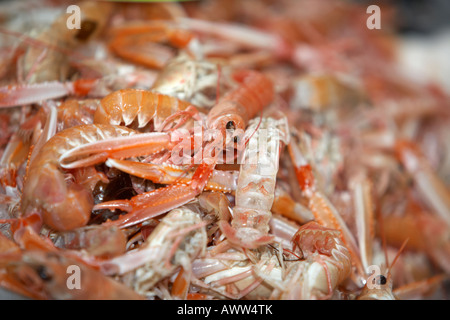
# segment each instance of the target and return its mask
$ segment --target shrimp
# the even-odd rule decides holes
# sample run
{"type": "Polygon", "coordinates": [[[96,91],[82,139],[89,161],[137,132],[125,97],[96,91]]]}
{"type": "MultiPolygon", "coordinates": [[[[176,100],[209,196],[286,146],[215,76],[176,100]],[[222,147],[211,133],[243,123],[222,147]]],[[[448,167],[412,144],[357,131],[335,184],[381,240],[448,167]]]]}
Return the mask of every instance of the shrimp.
{"type": "Polygon", "coordinates": [[[269,221],[271,217],[271,210],[274,199],[276,176],[278,169],[279,159],[281,147],[281,142],[287,143],[288,136],[287,121],[285,117],[278,120],[269,117],[263,118],[260,125],[257,120],[251,121],[246,133],[255,133],[250,139],[243,155],[243,163],[241,166],[236,193],[236,205],[233,210],[232,229],[224,222],[221,223],[221,227],[230,242],[241,245],[246,248],[256,248],[264,244],[270,243],[274,238],[268,235],[269,229],[269,221]],[[259,124],[259,130],[255,131],[259,124]]]}
{"type": "Polygon", "coordinates": [[[254,257],[252,252],[243,252],[239,249],[230,249],[224,252],[220,245],[209,247],[205,255],[194,260],[192,268],[194,276],[198,279],[195,284],[199,287],[201,293],[209,293],[220,298],[237,299],[247,298],[248,299],[260,299],[269,298],[272,291],[282,280],[283,269],[281,265],[279,256],[275,254],[273,249],[269,247],[261,247],[258,252],[254,257]]]}
{"type": "Polygon", "coordinates": [[[333,294],[335,288],[350,276],[352,269],[352,264],[350,252],[342,242],[340,238],[339,231],[321,226],[317,222],[313,221],[301,226],[292,239],[295,248],[299,248],[302,255],[307,261],[304,261],[302,280],[299,298],[305,299],[318,298],[330,298],[333,294]]]}
{"type": "MultiPolygon", "coordinates": [[[[271,103],[274,98],[274,90],[273,85],[269,79],[259,72],[248,70],[241,70],[233,73],[233,78],[238,82],[239,86],[222,97],[219,101],[209,112],[206,121],[206,127],[210,130],[214,130],[213,139],[218,137],[214,135],[221,134],[223,146],[220,146],[221,141],[213,141],[205,147],[205,151],[208,150],[207,154],[211,155],[211,149],[216,148],[214,157],[204,157],[203,162],[199,169],[205,164],[204,170],[207,174],[201,174],[204,178],[202,185],[209,178],[217,162],[219,154],[223,147],[234,141],[227,141],[227,130],[233,130],[233,135],[236,139],[239,133],[244,131],[250,120],[263,110],[264,107],[271,103]]],[[[196,183],[192,186],[196,187],[199,183],[196,183]]]]}
{"type": "MultiPolygon", "coordinates": [[[[207,129],[219,130],[225,138],[226,129],[237,129],[244,130],[249,120],[255,116],[262,108],[273,100],[274,92],[273,87],[269,79],[256,71],[244,70],[234,72],[233,77],[239,84],[239,87],[229,92],[219,100],[219,103],[210,110],[206,123],[207,129]]],[[[138,116],[138,126],[143,127],[152,119],[158,124],[177,111],[183,111],[189,107],[191,103],[161,94],[153,92],[135,89],[118,90],[102,99],[101,105],[97,110],[93,121],[97,123],[122,124],[128,125],[138,116]]]]}
{"type": "Polygon", "coordinates": [[[228,80],[227,72],[227,68],[221,64],[204,59],[194,59],[185,53],[182,53],[167,63],[163,70],[159,74],[152,87],[152,91],[176,97],[181,100],[188,101],[199,107],[211,108],[215,103],[218,97],[214,93],[224,92],[231,85],[228,80]]]}
{"type": "MultiPolygon", "coordinates": [[[[22,197],[21,209],[24,215],[36,210],[42,213],[45,224],[52,228],[62,231],[84,226],[88,222],[93,204],[93,198],[91,193],[76,183],[67,183],[61,165],[61,159],[67,152],[79,147],[93,146],[91,150],[102,153],[87,165],[99,163],[114,154],[127,152],[134,147],[143,148],[143,140],[135,143],[141,136],[136,134],[136,131],[122,127],[107,125],[83,125],[61,131],[44,144],[29,166],[22,197]],[[114,143],[119,137],[119,142],[114,143]],[[120,140],[124,138],[130,140],[120,140]]],[[[169,143],[169,138],[165,134],[157,135],[157,139],[162,138],[159,142],[163,145],[169,143]]],[[[148,148],[145,152],[152,152],[152,147],[145,142],[148,148]]],[[[147,141],[151,140],[154,135],[150,134],[151,138],[147,136],[147,141]]],[[[156,150],[160,150],[161,146],[155,146],[156,150]]]]}
{"type": "MultiPolygon", "coordinates": [[[[67,258],[73,261],[71,265],[79,266],[79,262],[84,265],[83,260],[86,260],[90,264],[95,261],[89,256],[86,256],[80,252],[72,251],[67,251],[63,253],[52,243],[50,239],[38,233],[37,230],[41,230],[42,222],[41,217],[37,214],[31,214],[24,218],[2,220],[1,223],[9,223],[12,234],[11,236],[12,240],[4,236],[0,236],[0,256],[2,256],[2,261],[0,265],[0,271],[1,285],[21,294],[35,299],[62,298],[60,295],[55,296],[58,290],[65,290],[57,287],[62,285],[62,282],[54,283],[55,287],[50,289],[53,292],[47,292],[43,287],[41,280],[35,272],[46,268],[46,263],[38,269],[33,270],[29,264],[31,260],[28,254],[31,253],[34,257],[34,252],[39,252],[37,254],[58,256],[63,255],[67,258]]],[[[64,269],[63,273],[67,279],[67,269],[64,269]]],[[[62,273],[57,275],[63,277],[62,273]]]]}
{"type": "Polygon", "coordinates": [[[188,102],[177,99],[173,97],[161,94],[155,92],[137,89],[124,89],[113,92],[102,99],[99,106],[96,110],[94,117],[94,123],[118,125],[122,125],[129,126],[136,118],[138,123],[138,128],[145,127],[152,119],[155,129],[159,130],[165,119],[171,115],[179,111],[187,111],[195,107],[188,102]]]}
{"type": "Polygon", "coordinates": [[[93,124],[93,116],[96,109],[98,108],[99,102],[97,99],[90,99],[84,100],[68,99],[61,104],[58,108],[58,122],[63,129],[85,124],[93,124]]]}
{"type": "Polygon", "coordinates": [[[226,137],[226,129],[245,130],[246,126],[250,120],[260,112],[266,106],[274,99],[274,89],[270,80],[260,73],[248,70],[242,70],[233,73],[233,78],[239,83],[239,87],[233,90],[221,98],[218,104],[211,109],[208,115],[206,124],[209,129],[221,130],[222,137],[226,137]]]}
{"type": "Polygon", "coordinates": [[[244,297],[248,299],[301,299],[326,298],[330,297],[336,287],[349,277],[352,266],[349,252],[340,240],[339,231],[322,227],[313,221],[300,228],[284,221],[278,221],[272,226],[278,225],[275,233],[280,234],[278,250],[275,244],[271,246],[261,246],[256,250],[242,252],[242,248],[230,249],[224,252],[219,249],[220,244],[215,247],[209,247],[205,256],[194,260],[193,271],[196,277],[202,281],[201,292],[205,290],[233,299],[240,299],[244,297]],[[300,256],[295,252],[286,249],[280,240],[287,240],[287,242],[296,246],[301,246],[300,256]]]}
{"type": "Polygon", "coordinates": [[[344,243],[350,252],[353,261],[361,277],[365,272],[359,255],[358,247],[353,235],[337,210],[325,195],[317,189],[315,177],[311,166],[306,160],[299,147],[292,140],[291,143],[288,145],[290,156],[294,165],[294,169],[296,174],[297,180],[303,193],[309,201],[308,206],[310,210],[313,214],[317,222],[325,227],[341,231],[341,236],[344,243]]]}
{"type": "Polygon", "coordinates": [[[170,59],[175,56],[174,50],[161,43],[168,43],[177,48],[186,48],[194,37],[191,32],[178,28],[169,22],[160,20],[161,21],[154,21],[138,23],[132,23],[116,28],[113,32],[113,38],[109,44],[110,50],[118,56],[122,58],[150,68],[162,69],[170,59]]]}
{"type": "Polygon", "coordinates": [[[36,46],[29,48],[25,54],[22,61],[24,74],[28,79],[27,83],[32,84],[50,81],[66,81],[70,71],[67,52],[71,52],[78,47],[97,36],[103,30],[106,25],[113,8],[110,3],[85,1],[78,4],[80,8],[81,16],[80,28],[67,28],[67,22],[70,17],[70,13],[65,13],[56,18],[54,22],[45,30],[38,35],[36,39],[46,45],[43,49],[36,46]],[[63,50],[56,50],[59,48],[63,50]]]}
{"type": "Polygon", "coordinates": [[[395,146],[395,150],[397,157],[414,180],[417,189],[420,196],[428,206],[431,209],[450,227],[450,193],[444,182],[440,179],[418,147],[409,141],[401,140],[395,146]]]}
{"type": "Polygon", "coordinates": [[[47,299],[99,300],[141,300],[145,298],[138,294],[130,288],[104,275],[99,271],[92,268],[79,261],[67,256],[60,252],[51,252],[43,250],[27,250],[17,257],[9,259],[5,268],[7,272],[15,281],[24,286],[34,295],[40,295],[47,299]],[[80,282],[69,285],[71,280],[68,270],[72,270],[72,276],[78,274],[79,276],[78,280],[72,280],[80,282]]]}
{"type": "MultiPolygon", "coordinates": [[[[207,240],[205,226],[198,214],[185,205],[169,212],[160,222],[140,248],[104,262],[101,266],[102,272],[109,275],[116,274],[122,275],[131,272],[133,273],[133,287],[136,292],[145,295],[149,295],[155,284],[164,278],[174,274],[181,266],[185,272],[190,272],[193,259],[203,254],[206,248],[207,240]]],[[[187,288],[181,289],[181,291],[187,292],[187,288]]]]}
{"type": "Polygon", "coordinates": [[[226,139],[216,139],[221,132],[222,138],[227,136],[227,129],[242,130],[253,117],[272,101],[274,92],[270,80],[258,72],[244,70],[235,73],[236,78],[241,86],[229,92],[219,100],[218,104],[211,109],[206,120],[207,128],[213,131],[212,139],[206,139],[206,146],[200,151],[203,155],[202,162],[197,167],[191,179],[187,184],[181,183],[162,188],[139,195],[130,200],[111,201],[101,205],[104,207],[119,208],[129,213],[110,223],[123,227],[131,226],[187,203],[192,200],[203,191],[213,172],[223,148],[227,143],[226,139]]]}
{"type": "MultiPolygon", "coordinates": [[[[401,271],[394,272],[394,266],[399,259],[402,252],[405,248],[419,252],[426,252],[430,259],[437,264],[446,272],[448,271],[449,248],[447,239],[448,237],[448,229],[445,224],[436,216],[422,212],[408,206],[407,213],[402,216],[389,215],[384,217],[379,216],[380,220],[379,232],[383,238],[384,258],[384,262],[387,268],[371,269],[366,269],[375,273],[370,274],[365,285],[356,298],[359,300],[391,300],[404,299],[405,297],[417,295],[421,297],[436,290],[436,285],[448,278],[448,274],[442,274],[431,277],[427,272],[417,272],[416,268],[420,270],[420,263],[413,266],[407,265],[399,268],[401,271]],[[414,281],[400,286],[393,290],[395,278],[397,273],[399,273],[407,279],[414,281]],[[389,264],[388,251],[385,242],[399,247],[391,265],[389,264]],[[419,281],[412,274],[420,274],[419,281]],[[404,273],[408,274],[413,273],[405,277],[404,273]]],[[[413,256],[409,256],[410,259],[423,257],[422,262],[426,255],[416,255],[417,253],[412,251],[413,256]]]]}
{"type": "Polygon", "coordinates": [[[71,250],[84,250],[88,255],[103,258],[110,258],[124,253],[126,248],[126,237],[124,232],[116,227],[109,227],[101,225],[92,225],[84,227],[71,230],[52,234],[51,236],[56,247],[71,250]]]}
{"type": "MultiPolygon", "coordinates": [[[[377,272],[380,268],[371,274],[369,276],[365,284],[360,293],[356,298],[359,300],[395,300],[397,299],[393,292],[393,281],[391,272],[401,253],[409,240],[407,237],[403,242],[391,265],[389,264],[388,253],[386,245],[386,238],[385,221],[379,211],[378,213],[379,226],[384,252],[384,261],[386,265],[384,272],[378,273],[377,272]]],[[[371,250],[369,255],[364,245],[361,245],[362,257],[369,263],[373,263],[373,257],[371,250]]],[[[371,227],[369,223],[360,223],[364,226],[359,230],[361,234],[370,234],[369,240],[372,240],[373,235],[370,231],[371,227]]],[[[368,217],[367,214],[358,214],[366,217],[358,217],[361,222],[365,220],[372,220],[373,218],[371,213],[368,217]]],[[[368,272],[372,272],[374,270],[367,268],[368,272]]]]}

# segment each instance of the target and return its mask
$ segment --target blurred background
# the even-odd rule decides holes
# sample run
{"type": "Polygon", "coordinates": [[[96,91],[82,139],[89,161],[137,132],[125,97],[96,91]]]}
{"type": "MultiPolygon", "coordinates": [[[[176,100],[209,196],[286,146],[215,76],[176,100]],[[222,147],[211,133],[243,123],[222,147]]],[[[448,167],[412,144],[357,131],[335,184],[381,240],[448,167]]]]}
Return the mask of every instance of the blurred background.
{"type": "MultiPolygon", "coordinates": [[[[395,8],[395,17],[393,20],[395,31],[402,36],[399,48],[399,59],[401,66],[407,74],[419,81],[425,81],[434,80],[439,82],[450,94],[450,1],[446,0],[403,0],[393,1],[355,0],[353,2],[368,6],[374,4],[381,6],[387,5],[395,8]]],[[[380,16],[383,22],[383,9],[380,16]]]]}

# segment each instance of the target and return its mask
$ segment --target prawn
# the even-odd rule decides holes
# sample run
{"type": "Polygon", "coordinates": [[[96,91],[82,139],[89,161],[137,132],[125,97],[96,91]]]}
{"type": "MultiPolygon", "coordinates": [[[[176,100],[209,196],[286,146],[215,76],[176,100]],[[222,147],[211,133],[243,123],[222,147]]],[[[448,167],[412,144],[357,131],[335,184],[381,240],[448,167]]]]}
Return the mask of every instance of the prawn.
{"type": "Polygon", "coordinates": [[[27,250],[26,252],[14,257],[9,256],[7,264],[5,268],[9,276],[17,282],[28,289],[32,294],[50,299],[96,300],[141,300],[145,298],[130,288],[119,282],[86,265],[80,261],[67,256],[60,252],[40,250],[27,250]],[[80,275],[79,282],[79,288],[75,290],[68,285],[68,270],[78,270],[80,275]]]}
{"type": "Polygon", "coordinates": [[[112,201],[102,204],[103,207],[119,208],[128,212],[116,220],[109,223],[124,227],[139,223],[190,201],[201,193],[213,173],[222,149],[227,142],[226,139],[217,139],[217,135],[222,133],[222,137],[226,137],[227,130],[243,130],[249,121],[268,104],[272,101],[274,93],[273,87],[269,79],[255,71],[244,70],[234,73],[241,86],[229,92],[219,100],[218,104],[211,109],[206,120],[207,128],[214,132],[212,140],[207,140],[206,145],[202,151],[203,155],[202,162],[197,167],[190,181],[186,184],[180,183],[138,195],[130,200],[124,200],[112,201]]]}
{"type": "Polygon", "coordinates": [[[222,137],[226,137],[226,129],[241,130],[245,130],[248,123],[255,116],[274,99],[274,90],[273,85],[269,79],[259,72],[248,70],[241,70],[233,73],[233,78],[238,82],[239,86],[235,89],[228,93],[220,99],[218,104],[213,107],[208,114],[206,124],[209,129],[221,130],[222,137]]]}
{"type": "Polygon", "coordinates": [[[331,297],[335,288],[350,276],[352,269],[352,264],[350,252],[342,242],[338,230],[327,228],[314,221],[311,221],[299,228],[293,237],[294,249],[298,248],[306,261],[302,261],[304,268],[302,277],[301,296],[302,299],[320,298],[326,299],[331,297]]]}
{"type": "MultiPolygon", "coordinates": [[[[220,130],[224,138],[227,129],[244,130],[249,120],[253,118],[262,108],[273,100],[274,94],[273,86],[269,79],[256,71],[244,70],[233,72],[233,78],[238,82],[239,86],[235,89],[229,92],[219,100],[219,103],[212,108],[208,114],[206,125],[209,130],[220,130]]],[[[127,126],[138,116],[138,126],[143,127],[152,119],[159,124],[165,119],[178,111],[183,111],[189,107],[191,103],[169,96],[154,92],[136,89],[127,89],[114,92],[102,99],[101,105],[97,110],[94,117],[94,123],[107,123],[117,125],[123,123],[127,126]]]]}
{"type": "MultiPolygon", "coordinates": [[[[1,222],[10,224],[12,233],[11,240],[2,234],[0,238],[1,259],[0,268],[1,285],[25,296],[37,299],[128,299],[139,299],[138,295],[121,284],[105,277],[100,273],[85,264],[84,259],[90,264],[95,261],[89,257],[85,257],[74,251],[61,252],[48,238],[38,234],[36,230],[41,229],[42,223],[40,215],[32,214],[24,218],[2,220],[1,222]],[[78,267],[83,276],[81,277],[79,290],[71,290],[67,285],[68,276],[67,272],[69,266],[78,267]],[[101,285],[107,291],[92,290],[91,285],[101,285]],[[93,283],[94,278],[97,284],[93,283]]],[[[95,242],[88,241],[91,248],[95,247],[95,242]]],[[[105,253],[105,248],[99,250],[105,253]]],[[[99,232],[94,231],[97,236],[99,232]]],[[[83,232],[80,230],[79,235],[83,232]]]]}
{"type": "Polygon", "coordinates": [[[214,247],[209,247],[205,255],[194,260],[192,268],[194,275],[198,279],[194,284],[200,288],[200,292],[210,292],[214,295],[231,299],[240,299],[244,297],[248,299],[254,299],[269,298],[274,286],[277,287],[282,280],[283,268],[280,264],[279,258],[271,247],[260,247],[257,258],[250,252],[245,253],[238,249],[233,249],[223,252],[220,244],[214,247]]]}
{"type": "MultiPolygon", "coordinates": [[[[136,135],[136,131],[123,127],[107,125],[82,125],[61,131],[54,136],[44,144],[29,165],[22,197],[21,209],[24,215],[37,210],[42,213],[45,224],[57,230],[63,231],[83,226],[88,222],[93,204],[93,198],[91,193],[76,183],[67,183],[62,165],[63,156],[68,152],[81,147],[91,146],[91,151],[101,152],[92,162],[84,165],[92,165],[103,161],[115,154],[126,153],[135,148],[142,149],[144,144],[147,152],[152,152],[152,147],[148,143],[149,136],[136,135]],[[119,140],[124,138],[129,140],[119,140]]],[[[158,139],[163,138],[154,147],[159,151],[164,143],[168,144],[169,138],[164,134],[156,134],[158,139]]],[[[154,133],[149,135],[154,138],[154,133]]]]}
{"type": "MultiPolygon", "coordinates": [[[[205,225],[198,214],[185,205],[169,212],[160,222],[140,248],[129,252],[121,256],[105,261],[101,266],[102,273],[110,275],[117,274],[121,275],[133,271],[134,276],[132,281],[134,290],[144,295],[148,295],[150,291],[157,282],[175,273],[181,266],[185,272],[190,272],[192,260],[206,250],[207,239],[205,225]]],[[[180,291],[187,292],[187,288],[179,288],[180,291]]],[[[188,285],[187,281],[184,285],[188,285]]]]}
{"type": "Polygon", "coordinates": [[[397,298],[393,292],[393,282],[391,274],[391,271],[402,251],[405,247],[409,239],[406,239],[399,250],[391,265],[390,266],[386,256],[386,260],[387,266],[386,271],[382,274],[374,274],[369,277],[366,284],[363,288],[359,295],[357,296],[357,300],[396,300],[397,298]]]}
{"type": "Polygon", "coordinates": [[[430,164],[419,148],[412,142],[404,140],[399,140],[395,146],[395,152],[397,157],[404,167],[414,180],[418,192],[427,205],[450,227],[450,193],[444,183],[432,168],[430,164]]]}
{"type": "Polygon", "coordinates": [[[23,57],[22,64],[23,71],[27,78],[27,83],[34,84],[50,81],[65,81],[68,77],[69,73],[68,56],[67,52],[71,52],[88,41],[96,37],[105,27],[112,12],[113,7],[110,3],[85,1],[78,4],[80,8],[81,15],[80,28],[67,28],[67,22],[70,17],[69,13],[64,13],[57,17],[53,23],[33,40],[42,42],[45,46],[43,50],[40,46],[34,46],[29,48],[23,57]],[[59,47],[64,50],[58,50],[59,47]]]}
{"type": "Polygon", "coordinates": [[[227,88],[231,86],[228,76],[220,76],[227,73],[228,69],[220,63],[216,63],[205,59],[194,59],[185,53],[181,53],[169,62],[159,74],[152,87],[152,91],[173,96],[185,101],[190,101],[195,105],[200,107],[211,108],[216,102],[217,98],[219,92],[223,92],[227,88]],[[216,95],[212,94],[216,91],[216,95]],[[218,71],[220,68],[220,74],[218,71]]]}
{"type": "Polygon", "coordinates": [[[217,36],[219,38],[223,38],[229,42],[234,43],[249,49],[257,49],[263,51],[268,51],[271,55],[282,59],[291,57],[293,53],[293,47],[278,35],[240,24],[226,23],[220,23],[197,19],[181,17],[176,19],[181,25],[185,26],[188,30],[209,35],[217,36]]]}
{"type": "Polygon", "coordinates": [[[273,204],[275,191],[275,185],[281,147],[281,142],[286,143],[288,138],[287,119],[284,117],[278,120],[268,117],[262,119],[261,124],[256,120],[251,120],[247,133],[253,134],[249,140],[248,145],[244,152],[243,158],[243,162],[241,166],[236,193],[236,205],[233,210],[232,228],[225,222],[221,222],[220,226],[230,242],[241,245],[246,248],[256,248],[264,244],[270,243],[274,237],[268,236],[269,226],[269,221],[271,217],[271,209],[273,204]],[[259,129],[255,130],[259,125],[259,129]],[[264,147],[263,143],[267,143],[264,147]]]}

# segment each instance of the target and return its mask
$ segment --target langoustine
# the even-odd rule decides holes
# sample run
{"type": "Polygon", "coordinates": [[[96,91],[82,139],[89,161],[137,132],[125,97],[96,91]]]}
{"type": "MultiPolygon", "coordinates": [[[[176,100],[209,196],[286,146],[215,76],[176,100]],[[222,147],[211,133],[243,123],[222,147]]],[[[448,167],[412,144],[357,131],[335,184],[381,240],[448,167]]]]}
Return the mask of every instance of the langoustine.
{"type": "MultiPolygon", "coordinates": [[[[132,272],[132,278],[130,281],[135,291],[144,295],[150,295],[154,285],[162,279],[167,277],[177,272],[190,274],[192,260],[203,253],[206,248],[206,234],[205,225],[202,221],[199,214],[187,207],[180,207],[169,212],[161,221],[151,234],[139,248],[105,262],[101,266],[102,272],[108,275],[117,274],[122,275],[132,272]]],[[[176,294],[185,299],[190,284],[189,275],[184,275],[185,279],[184,286],[176,294]]]]}
{"type": "MultiPolygon", "coordinates": [[[[79,250],[78,255],[108,274],[115,274],[122,284],[135,284],[131,297],[164,298],[215,298],[330,299],[359,297],[392,298],[399,287],[384,275],[373,279],[375,285],[387,285],[382,294],[368,295],[367,268],[377,263],[372,257],[380,239],[373,216],[381,211],[386,225],[386,240],[390,246],[399,247],[406,237],[411,238],[404,255],[418,253],[419,261],[404,259],[404,268],[423,260],[429,268],[430,281],[414,276],[424,285],[444,281],[448,259],[448,211],[446,183],[436,172],[445,173],[447,149],[434,156],[432,150],[449,147],[431,126],[435,118],[446,124],[445,97],[435,88],[414,91],[415,86],[391,71],[394,64],[388,47],[368,30],[352,29],[364,19],[352,5],[336,6],[325,1],[310,6],[300,1],[297,7],[306,9],[300,22],[292,18],[299,9],[286,1],[277,3],[278,12],[272,12],[267,3],[232,4],[226,9],[208,11],[208,3],[166,6],[160,21],[123,24],[130,17],[146,16],[145,11],[121,13],[114,4],[113,39],[98,38],[99,44],[85,49],[99,52],[98,60],[113,61],[110,51],[123,58],[122,63],[146,63],[157,78],[156,82],[140,82],[137,68],[134,79],[137,89],[130,83],[107,96],[100,91],[84,110],[79,95],[99,83],[78,78],[84,71],[54,80],[55,72],[65,74],[66,62],[52,66],[50,84],[34,80],[34,76],[47,76],[42,67],[47,57],[58,63],[60,51],[43,46],[30,47],[25,78],[35,84],[0,89],[7,114],[19,114],[19,105],[33,104],[21,110],[21,123],[35,124],[47,117],[46,130],[35,125],[33,136],[23,149],[13,139],[3,154],[1,166],[21,162],[20,170],[2,171],[2,208],[15,208],[1,216],[9,219],[27,219],[40,212],[45,226],[34,233],[46,244],[51,238],[67,255],[79,250]],[[283,138],[268,134],[267,144],[275,143],[263,159],[270,158],[270,174],[260,172],[264,166],[240,166],[235,162],[222,164],[216,155],[225,147],[237,153],[252,146],[265,129],[283,132],[283,138]],[[202,146],[190,156],[199,156],[200,165],[175,166],[168,154],[177,149],[177,128],[187,129],[188,137],[183,146],[189,146],[196,139],[191,119],[201,123],[202,146]],[[111,201],[92,203],[95,188],[105,185],[118,169],[133,182],[114,192],[111,201]],[[147,247],[162,247],[161,260],[139,265],[132,259],[147,247]],[[177,211],[187,212],[186,206],[196,207],[195,214],[185,214],[183,226],[168,223],[177,211]],[[411,214],[410,208],[404,210],[404,194],[417,199],[423,212],[411,214]],[[118,243],[88,250],[90,230],[97,241],[116,239],[118,243]],[[281,109],[288,120],[275,120],[264,111],[270,105],[281,109]],[[195,249],[180,261],[175,258],[198,238],[204,251],[195,249]],[[357,41],[348,40],[333,32],[333,27],[341,27],[357,41]],[[138,133],[126,128],[117,128],[118,124],[159,132],[138,133]],[[287,139],[298,135],[307,143],[307,148],[295,141],[289,145],[287,139]],[[219,24],[208,20],[218,15],[227,17],[229,21],[219,24]],[[141,98],[158,101],[145,108],[137,101],[141,98]],[[253,5],[266,13],[268,23],[263,22],[253,5]],[[134,55],[134,44],[151,50],[134,55]],[[31,152],[26,177],[24,164],[29,148],[31,152]],[[180,57],[171,61],[176,51],[167,50],[170,45],[176,47],[180,57]],[[279,147],[287,143],[292,159],[279,147]],[[97,210],[108,213],[94,220],[97,210]],[[220,131],[225,139],[221,140],[212,130],[220,131]],[[396,226],[412,226],[399,232],[396,226]],[[182,230],[171,238],[173,228],[182,230]],[[306,224],[311,219],[323,225],[306,224]],[[54,141],[63,137],[68,138],[59,144],[54,141]],[[278,214],[290,220],[284,224],[278,214]],[[119,236],[109,238],[108,230],[119,236]],[[107,126],[90,124],[105,121],[107,126]],[[21,207],[13,205],[21,197],[21,207]],[[74,124],[89,124],[81,129],[74,124]],[[123,249],[124,236],[129,244],[123,249]],[[79,242],[69,243],[72,236],[79,242]],[[416,141],[417,147],[405,140],[416,141]]],[[[16,271],[10,265],[2,268],[1,275],[17,285],[16,271]]],[[[33,297],[76,298],[64,294],[45,295],[42,291],[33,293],[33,297]]],[[[1,228],[9,238],[18,238],[21,232],[11,232],[6,222],[1,228]]],[[[18,249],[8,241],[3,241],[2,253],[18,249]]],[[[22,255],[29,261],[42,261],[31,251],[22,255]]]]}

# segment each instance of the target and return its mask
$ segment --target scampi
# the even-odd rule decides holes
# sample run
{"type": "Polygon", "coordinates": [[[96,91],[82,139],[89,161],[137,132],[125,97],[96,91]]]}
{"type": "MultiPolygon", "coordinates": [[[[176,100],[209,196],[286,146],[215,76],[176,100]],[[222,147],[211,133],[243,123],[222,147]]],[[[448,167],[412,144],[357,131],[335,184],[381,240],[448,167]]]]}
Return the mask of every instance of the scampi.
{"type": "MultiPolygon", "coordinates": [[[[42,8],[20,4],[0,5],[0,286],[30,299],[230,299],[359,300],[447,298],[450,255],[449,138],[449,94],[441,84],[419,75],[420,81],[399,70],[403,62],[396,53],[402,39],[394,6],[382,6],[382,29],[368,29],[365,5],[331,0],[210,1],[139,3],[42,1],[42,8]],[[68,27],[78,16],[67,12],[68,6],[80,9],[80,29],[68,27]]],[[[185,309],[178,313],[212,315],[212,309],[185,309]]]]}

